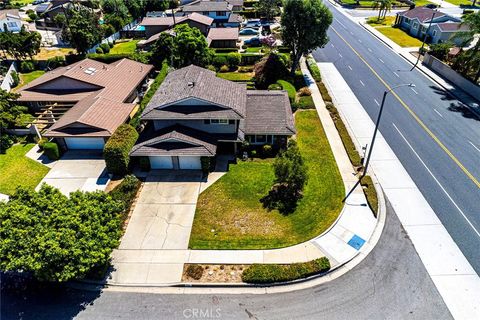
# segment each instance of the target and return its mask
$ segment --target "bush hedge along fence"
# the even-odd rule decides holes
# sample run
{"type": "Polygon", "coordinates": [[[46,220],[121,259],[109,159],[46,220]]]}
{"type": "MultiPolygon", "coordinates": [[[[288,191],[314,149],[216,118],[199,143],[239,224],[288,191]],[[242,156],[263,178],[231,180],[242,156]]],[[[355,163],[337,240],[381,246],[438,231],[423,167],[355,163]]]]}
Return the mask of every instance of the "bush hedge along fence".
{"type": "Polygon", "coordinates": [[[57,144],[53,142],[47,142],[43,144],[43,150],[45,155],[51,160],[58,160],[60,157],[60,152],[57,144]]]}
{"type": "Polygon", "coordinates": [[[117,128],[117,129],[106,143],[104,149],[104,156],[108,172],[119,176],[127,174],[130,160],[129,153],[137,140],[139,135],[135,128],[127,124],[123,124],[117,128]]]}
{"type": "Polygon", "coordinates": [[[295,263],[287,265],[271,264],[254,264],[245,269],[242,274],[242,281],[247,283],[264,284],[291,281],[308,277],[310,276],[328,271],[331,267],[328,258],[323,257],[311,261],[300,263],[295,263]]]}

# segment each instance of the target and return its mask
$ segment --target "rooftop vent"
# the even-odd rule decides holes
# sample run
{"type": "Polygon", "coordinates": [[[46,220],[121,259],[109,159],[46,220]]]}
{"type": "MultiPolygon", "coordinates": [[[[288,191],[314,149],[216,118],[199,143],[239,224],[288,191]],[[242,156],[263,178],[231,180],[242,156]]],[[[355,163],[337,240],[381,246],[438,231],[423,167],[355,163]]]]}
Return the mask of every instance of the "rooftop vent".
{"type": "Polygon", "coordinates": [[[83,72],[90,75],[92,75],[96,72],[96,68],[90,67],[88,68],[83,72]]]}
{"type": "Polygon", "coordinates": [[[187,83],[188,87],[193,88],[195,86],[195,82],[189,82],[187,83]]]}

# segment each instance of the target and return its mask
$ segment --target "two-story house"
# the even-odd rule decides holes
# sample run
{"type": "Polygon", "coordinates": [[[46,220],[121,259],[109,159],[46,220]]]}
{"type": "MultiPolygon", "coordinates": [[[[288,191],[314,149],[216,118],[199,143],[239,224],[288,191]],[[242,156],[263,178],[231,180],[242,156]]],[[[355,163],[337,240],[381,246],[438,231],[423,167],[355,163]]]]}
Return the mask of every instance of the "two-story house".
{"type": "Polygon", "coordinates": [[[201,157],[214,157],[219,153],[227,152],[235,153],[239,144],[245,141],[260,145],[264,144],[285,145],[287,139],[295,133],[294,121],[287,93],[285,91],[247,90],[246,85],[218,78],[213,71],[191,65],[169,73],[148,104],[142,114],[141,119],[149,123],[130,153],[131,157],[149,157],[151,169],[201,169],[201,157]]]}
{"type": "Polygon", "coordinates": [[[0,32],[7,31],[14,32],[18,32],[21,30],[22,24],[21,18],[19,15],[19,10],[17,9],[10,9],[6,10],[0,10],[0,32]]]}
{"type": "Polygon", "coordinates": [[[233,5],[226,1],[218,1],[198,0],[182,6],[180,10],[185,14],[190,14],[195,12],[209,17],[214,19],[213,26],[218,27],[239,27],[242,21],[241,16],[233,12],[233,5]]]}

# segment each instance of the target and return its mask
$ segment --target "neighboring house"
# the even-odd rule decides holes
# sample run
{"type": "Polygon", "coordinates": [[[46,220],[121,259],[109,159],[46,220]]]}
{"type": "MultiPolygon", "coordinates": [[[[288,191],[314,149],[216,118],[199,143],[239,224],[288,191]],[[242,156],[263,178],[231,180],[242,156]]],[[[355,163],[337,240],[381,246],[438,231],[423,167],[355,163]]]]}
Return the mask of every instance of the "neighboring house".
{"type": "Polygon", "coordinates": [[[446,14],[442,12],[424,7],[416,7],[412,9],[398,13],[396,17],[395,24],[407,32],[414,37],[423,40],[428,29],[427,42],[431,43],[448,42],[452,42],[458,45],[465,41],[465,39],[460,32],[468,31],[468,27],[461,24],[461,20],[446,14]],[[431,21],[430,30],[428,28],[431,21]]]}
{"type": "Polygon", "coordinates": [[[16,91],[20,94],[18,101],[28,105],[35,110],[49,112],[56,121],[43,135],[49,138],[55,138],[61,147],[65,149],[103,149],[104,143],[113,133],[118,126],[128,120],[134,113],[137,105],[135,101],[142,88],[146,78],[153,68],[153,66],[125,59],[108,64],[89,59],[85,59],[69,66],[61,67],[47,73],[16,91]]]}
{"type": "Polygon", "coordinates": [[[191,27],[196,27],[206,36],[214,20],[215,19],[197,13],[193,13],[185,16],[178,16],[174,17],[170,16],[162,17],[145,17],[139,25],[145,28],[146,37],[149,38],[163,31],[167,30],[171,28],[175,25],[186,23],[191,27]]]}
{"type": "Polygon", "coordinates": [[[19,32],[21,29],[22,25],[22,21],[20,16],[19,15],[19,10],[17,9],[8,9],[6,10],[0,10],[0,32],[8,31],[13,32],[19,32]]]}
{"type": "Polygon", "coordinates": [[[212,28],[209,32],[207,38],[207,42],[209,47],[216,48],[236,48],[236,44],[239,38],[239,32],[238,28],[212,28]]]}
{"type": "Polygon", "coordinates": [[[195,12],[209,17],[214,19],[214,26],[219,27],[239,27],[242,20],[241,16],[237,14],[233,13],[233,5],[226,1],[218,1],[198,0],[182,6],[180,11],[187,15],[195,12]]]}
{"type": "MultiPolygon", "coordinates": [[[[241,11],[243,10],[244,0],[225,0],[231,5],[232,5],[232,11],[236,12],[241,11]]],[[[182,6],[188,4],[200,2],[201,0],[180,0],[180,3],[182,6]]],[[[224,0],[203,0],[203,1],[222,1],[226,1],[224,0]]]]}
{"type": "Polygon", "coordinates": [[[201,169],[201,157],[214,157],[220,153],[235,153],[238,145],[247,140],[252,144],[269,144],[285,146],[287,138],[295,134],[294,120],[288,96],[285,91],[247,91],[246,85],[218,78],[213,71],[191,65],[169,73],[144,110],[141,119],[148,122],[146,129],[130,153],[131,157],[149,157],[151,169],[201,169]]]}
{"type": "MultiPolygon", "coordinates": [[[[79,0],[75,1],[71,0],[53,0],[51,1],[37,6],[36,11],[38,15],[42,18],[36,22],[38,26],[39,25],[52,26],[56,26],[55,17],[60,14],[64,14],[69,10],[76,6],[81,6],[85,8],[89,8],[82,4],[82,2],[88,2],[88,0],[79,0]]],[[[90,9],[97,13],[98,16],[100,13],[100,9],[90,9]]]]}

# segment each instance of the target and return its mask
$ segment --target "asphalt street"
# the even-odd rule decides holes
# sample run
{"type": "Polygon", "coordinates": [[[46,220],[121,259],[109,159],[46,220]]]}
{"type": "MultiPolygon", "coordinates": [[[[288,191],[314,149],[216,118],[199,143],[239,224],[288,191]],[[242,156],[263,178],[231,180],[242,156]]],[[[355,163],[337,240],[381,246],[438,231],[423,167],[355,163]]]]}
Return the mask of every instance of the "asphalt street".
{"type": "Polygon", "coordinates": [[[349,272],[333,281],[309,289],[281,294],[257,295],[173,295],[104,291],[80,291],[64,288],[30,288],[9,290],[8,281],[3,282],[1,301],[1,320],[21,319],[28,320],[57,319],[169,319],[342,319],[423,319],[432,319],[439,320],[452,318],[425,269],[410,241],[389,204],[387,204],[386,224],[378,244],[364,260],[349,272]]]}
{"type": "MultiPolygon", "coordinates": [[[[476,271],[480,271],[480,119],[459,101],[452,97],[418,70],[409,71],[413,66],[358,24],[347,18],[328,2],[326,2],[335,17],[329,32],[330,41],[325,47],[314,52],[314,56],[317,61],[334,63],[370,116],[375,122],[379,109],[383,93],[387,85],[393,87],[400,84],[411,83],[415,84],[415,88],[403,87],[394,90],[402,102],[391,93],[387,97],[380,127],[381,132],[450,234],[476,271]]],[[[473,105],[474,101],[464,101],[473,105]]]]}

